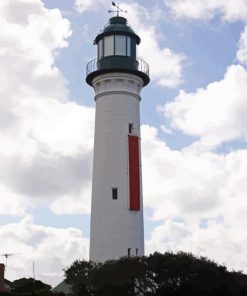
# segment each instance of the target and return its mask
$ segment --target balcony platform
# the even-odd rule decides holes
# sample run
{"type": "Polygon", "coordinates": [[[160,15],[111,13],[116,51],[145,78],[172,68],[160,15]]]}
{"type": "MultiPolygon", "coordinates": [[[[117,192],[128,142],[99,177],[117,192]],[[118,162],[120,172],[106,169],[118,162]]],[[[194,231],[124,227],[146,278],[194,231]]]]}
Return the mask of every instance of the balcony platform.
{"type": "Polygon", "coordinates": [[[143,86],[146,86],[150,82],[149,73],[149,67],[147,63],[143,60],[139,58],[135,59],[125,56],[110,56],[99,59],[96,58],[92,60],[87,64],[86,73],[86,82],[92,87],[92,82],[95,77],[99,75],[111,72],[120,72],[133,74],[139,76],[143,81],[143,86]]]}

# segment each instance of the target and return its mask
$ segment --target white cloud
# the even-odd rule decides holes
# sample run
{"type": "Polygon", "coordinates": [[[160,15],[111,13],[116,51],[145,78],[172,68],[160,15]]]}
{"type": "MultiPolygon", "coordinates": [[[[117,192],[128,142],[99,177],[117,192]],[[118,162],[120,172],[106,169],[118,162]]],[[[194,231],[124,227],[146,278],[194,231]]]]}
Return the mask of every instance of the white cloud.
{"type": "Polygon", "coordinates": [[[177,97],[171,102],[164,105],[160,109],[171,121],[171,126],[180,130],[186,134],[199,137],[201,142],[192,144],[199,149],[208,149],[215,148],[216,146],[228,141],[247,139],[246,124],[246,112],[247,74],[246,69],[239,65],[232,65],[228,67],[223,80],[211,83],[205,88],[201,88],[192,93],[187,93],[181,90],[177,97]]]}
{"type": "Polygon", "coordinates": [[[208,221],[204,228],[191,226],[185,223],[180,222],[180,223],[169,220],[164,224],[155,229],[150,240],[146,242],[147,252],[153,252],[154,250],[158,250],[162,252],[169,250],[175,252],[180,251],[191,252],[195,255],[207,257],[221,264],[224,264],[230,270],[242,270],[247,273],[247,262],[246,258],[247,254],[246,249],[247,237],[244,231],[234,228],[234,226],[228,226],[213,220],[208,221]]]}
{"type": "Polygon", "coordinates": [[[89,240],[85,238],[80,230],[72,228],[65,229],[59,228],[45,227],[34,223],[32,217],[26,216],[18,223],[5,225],[0,227],[1,247],[1,251],[4,253],[20,253],[9,258],[6,273],[6,278],[13,280],[23,277],[32,277],[32,262],[35,261],[36,278],[52,285],[55,285],[62,281],[63,277],[63,269],[69,266],[74,260],[79,258],[84,259],[88,259],[88,252],[89,240]]]}
{"type": "Polygon", "coordinates": [[[169,134],[173,134],[172,130],[164,125],[163,123],[160,127],[160,128],[164,133],[169,134]]]}
{"type": "Polygon", "coordinates": [[[173,15],[177,18],[196,20],[204,20],[208,21],[211,20],[217,16],[220,16],[222,20],[230,22],[241,21],[246,22],[247,18],[247,1],[245,0],[199,0],[195,1],[191,0],[164,0],[164,2],[171,11],[173,15]]]}
{"type": "Polygon", "coordinates": [[[171,250],[176,251],[182,250],[209,257],[221,263],[225,263],[228,268],[243,269],[247,272],[247,252],[245,247],[247,242],[247,235],[245,230],[247,226],[246,212],[247,208],[247,188],[246,184],[247,174],[247,150],[238,150],[225,154],[217,154],[213,152],[196,152],[190,147],[181,151],[171,150],[163,141],[158,138],[157,129],[147,126],[142,126],[143,179],[144,205],[153,211],[153,219],[163,223],[152,230],[151,237],[146,243],[146,252],[163,251],[171,250]]]}
{"type": "Polygon", "coordinates": [[[68,214],[77,214],[84,213],[89,214],[90,212],[91,200],[89,197],[91,197],[91,182],[87,182],[89,183],[85,184],[78,198],[78,194],[77,196],[73,196],[72,194],[65,196],[63,196],[56,200],[51,204],[51,208],[55,214],[59,215],[68,214]]]}
{"type": "Polygon", "coordinates": [[[237,60],[242,64],[247,65],[247,25],[244,30],[241,34],[240,40],[239,43],[239,48],[236,55],[237,56],[237,60]]]}
{"type": "Polygon", "coordinates": [[[27,198],[23,195],[15,194],[10,188],[6,188],[3,184],[0,183],[0,194],[1,200],[0,211],[0,215],[2,215],[23,216],[24,215],[29,203],[27,198]]]}
{"type": "Polygon", "coordinates": [[[104,5],[106,7],[110,6],[110,2],[105,0],[94,0],[96,1],[90,0],[75,0],[75,7],[78,12],[82,13],[89,10],[98,10],[101,5],[104,5]]]}
{"type": "MultiPolygon", "coordinates": [[[[69,21],[63,17],[58,9],[47,9],[40,0],[19,0],[14,2],[9,0],[3,0],[0,4],[0,26],[5,29],[0,31],[0,77],[2,82],[0,88],[0,164],[1,168],[0,175],[1,191],[6,198],[0,204],[0,212],[23,215],[29,206],[35,206],[35,201],[42,200],[53,202],[58,198],[71,194],[77,200],[88,192],[88,184],[91,179],[91,164],[93,144],[94,110],[85,106],[81,106],[69,100],[67,83],[62,74],[56,66],[55,61],[60,49],[68,46],[68,39],[72,34],[69,21]]],[[[84,213],[87,206],[82,206],[84,213]]]]}
{"type": "Polygon", "coordinates": [[[171,150],[163,141],[158,138],[156,128],[143,125],[142,130],[143,179],[144,193],[146,206],[155,209],[154,218],[163,220],[170,219],[184,218],[189,219],[201,219],[209,217],[216,217],[221,215],[221,200],[223,197],[223,192],[220,184],[224,184],[224,176],[221,172],[225,167],[225,160],[223,156],[208,152],[195,154],[193,150],[181,151],[171,150]]]}

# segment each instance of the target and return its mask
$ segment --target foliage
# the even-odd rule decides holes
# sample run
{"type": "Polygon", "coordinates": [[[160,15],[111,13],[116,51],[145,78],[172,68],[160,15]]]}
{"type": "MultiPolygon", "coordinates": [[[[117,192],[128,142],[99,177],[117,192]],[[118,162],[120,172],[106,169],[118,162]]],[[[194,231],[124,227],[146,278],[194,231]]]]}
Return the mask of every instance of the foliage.
{"type": "Polygon", "coordinates": [[[64,294],[62,293],[57,293],[55,294],[51,292],[51,286],[44,283],[38,280],[35,280],[31,278],[20,278],[22,279],[15,280],[12,284],[12,289],[10,294],[6,293],[0,293],[0,296],[8,296],[6,295],[13,296],[34,296],[32,295],[41,296],[64,296],[64,294]]]}
{"type": "Polygon", "coordinates": [[[94,288],[92,284],[91,278],[94,273],[100,265],[95,263],[91,261],[81,261],[78,260],[74,261],[70,268],[66,269],[65,272],[66,283],[70,284],[72,285],[73,295],[93,295],[94,288]]]}
{"type": "Polygon", "coordinates": [[[22,279],[15,280],[13,283],[13,289],[11,294],[18,295],[37,295],[42,296],[49,295],[50,289],[51,291],[51,286],[43,283],[43,282],[36,280],[35,280],[32,278],[20,278],[22,279]]]}
{"type": "Polygon", "coordinates": [[[125,257],[118,260],[114,260],[108,261],[101,265],[93,275],[91,279],[93,285],[97,292],[95,295],[117,295],[121,296],[130,295],[140,295],[140,292],[144,292],[145,286],[145,280],[146,266],[144,261],[142,261],[142,258],[135,257],[129,258],[125,257]]]}
{"type": "Polygon", "coordinates": [[[65,271],[66,282],[72,285],[73,289],[73,295],[107,296],[116,295],[120,296],[137,295],[151,296],[155,295],[180,296],[188,295],[193,296],[247,296],[247,276],[241,272],[227,271],[226,267],[219,265],[212,261],[204,257],[196,257],[189,253],[180,252],[176,254],[169,252],[162,254],[156,252],[146,257],[133,257],[129,258],[125,257],[118,260],[111,260],[104,263],[95,263],[91,261],[76,261],[68,268],[65,271]]]}

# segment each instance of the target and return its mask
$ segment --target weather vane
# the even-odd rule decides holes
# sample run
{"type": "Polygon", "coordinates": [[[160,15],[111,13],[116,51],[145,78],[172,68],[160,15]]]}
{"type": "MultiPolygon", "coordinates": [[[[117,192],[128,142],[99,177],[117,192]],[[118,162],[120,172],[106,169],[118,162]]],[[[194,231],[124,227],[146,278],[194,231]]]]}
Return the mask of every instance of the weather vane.
{"type": "Polygon", "coordinates": [[[117,4],[114,2],[112,2],[112,6],[116,7],[117,10],[108,10],[108,13],[115,13],[116,11],[117,15],[118,17],[120,12],[127,13],[127,10],[124,11],[124,10],[119,7],[119,4],[117,4]]]}

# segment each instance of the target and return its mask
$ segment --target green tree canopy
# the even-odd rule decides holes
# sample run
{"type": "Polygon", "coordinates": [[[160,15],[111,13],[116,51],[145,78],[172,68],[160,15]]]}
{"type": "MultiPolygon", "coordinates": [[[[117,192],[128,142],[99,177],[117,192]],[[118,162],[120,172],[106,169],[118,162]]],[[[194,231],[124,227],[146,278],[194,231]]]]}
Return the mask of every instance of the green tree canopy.
{"type": "Polygon", "coordinates": [[[6,293],[0,293],[0,296],[7,296],[5,295],[14,296],[34,296],[32,295],[41,296],[52,296],[56,295],[57,296],[61,296],[65,294],[61,293],[57,293],[55,294],[51,292],[51,286],[46,284],[41,281],[37,280],[35,280],[32,278],[20,278],[22,279],[15,280],[12,284],[12,289],[10,294],[6,293]]]}
{"type": "Polygon", "coordinates": [[[33,278],[20,278],[22,279],[15,280],[13,283],[13,287],[14,287],[12,292],[19,295],[24,294],[28,294],[28,293],[32,294],[32,292],[48,292],[51,290],[51,286],[44,283],[38,280],[34,280],[33,278]]]}
{"type": "Polygon", "coordinates": [[[196,257],[189,253],[185,253],[181,252],[176,254],[169,252],[162,254],[156,252],[146,257],[125,257],[118,260],[111,260],[104,263],[96,263],[89,261],[75,261],[70,267],[65,270],[66,281],[73,286],[73,296],[90,295],[94,296],[103,295],[111,296],[116,295],[120,296],[135,295],[140,295],[153,296],[151,295],[182,296],[186,295],[195,296],[247,296],[247,276],[241,272],[227,271],[226,267],[218,264],[204,257],[196,257]]]}

